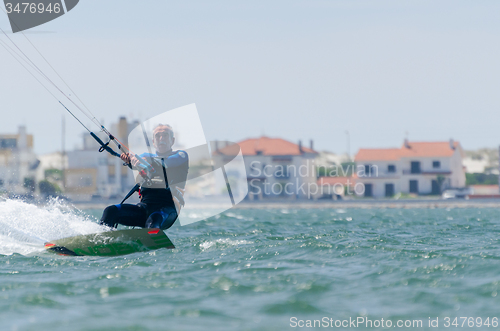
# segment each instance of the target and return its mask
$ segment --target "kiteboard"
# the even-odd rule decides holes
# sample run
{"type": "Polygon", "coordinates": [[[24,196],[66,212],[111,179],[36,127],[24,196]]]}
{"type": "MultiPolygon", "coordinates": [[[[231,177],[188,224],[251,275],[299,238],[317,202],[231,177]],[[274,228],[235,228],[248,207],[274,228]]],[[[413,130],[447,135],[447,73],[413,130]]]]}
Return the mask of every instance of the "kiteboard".
{"type": "Polygon", "coordinates": [[[59,255],[74,256],[116,256],[130,254],[136,252],[148,251],[163,248],[174,249],[174,245],[161,229],[143,228],[145,229],[133,229],[113,231],[64,238],[45,243],[45,247],[48,251],[59,255]]]}

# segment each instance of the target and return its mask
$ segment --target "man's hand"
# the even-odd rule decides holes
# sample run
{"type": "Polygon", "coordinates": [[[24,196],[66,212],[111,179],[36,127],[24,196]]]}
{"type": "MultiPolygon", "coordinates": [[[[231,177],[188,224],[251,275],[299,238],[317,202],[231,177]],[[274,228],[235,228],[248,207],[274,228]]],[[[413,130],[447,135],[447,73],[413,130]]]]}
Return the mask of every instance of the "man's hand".
{"type": "Polygon", "coordinates": [[[125,162],[123,163],[129,164],[131,163],[130,156],[130,154],[128,153],[123,153],[120,155],[120,159],[125,162]]]}
{"type": "Polygon", "coordinates": [[[137,167],[140,162],[134,155],[131,155],[130,158],[131,163],[133,167],[137,167]]]}
{"type": "MultiPolygon", "coordinates": [[[[173,197],[174,204],[176,208],[177,214],[179,215],[181,209],[181,205],[178,199],[174,194],[173,197]]],[[[180,192],[182,197],[183,196],[186,190],[179,187],[175,186],[173,188],[180,192]]]]}
{"type": "Polygon", "coordinates": [[[140,162],[135,156],[129,153],[122,153],[120,157],[125,163],[130,164],[134,167],[136,167],[140,162]]]}

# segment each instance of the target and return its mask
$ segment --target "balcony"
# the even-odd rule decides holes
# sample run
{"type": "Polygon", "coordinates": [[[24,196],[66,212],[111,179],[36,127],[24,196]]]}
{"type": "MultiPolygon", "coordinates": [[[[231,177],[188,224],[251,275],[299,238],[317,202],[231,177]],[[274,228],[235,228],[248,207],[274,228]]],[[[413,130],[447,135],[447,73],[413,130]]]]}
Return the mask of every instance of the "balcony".
{"type": "Polygon", "coordinates": [[[418,172],[413,171],[409,170],[403,170],[403,175],[450,175],[451,173],[451,171],[447,170],[438,169],[435,169],[431,170],[422,170],[418,172]]]}
{"type": "Polygon", "coordinates": [[[400,177],[400,173],[396,172],[382,171],[377,171],[367,174],[358,176],[360,177],[358,178],[395,178],[400,177]]]}

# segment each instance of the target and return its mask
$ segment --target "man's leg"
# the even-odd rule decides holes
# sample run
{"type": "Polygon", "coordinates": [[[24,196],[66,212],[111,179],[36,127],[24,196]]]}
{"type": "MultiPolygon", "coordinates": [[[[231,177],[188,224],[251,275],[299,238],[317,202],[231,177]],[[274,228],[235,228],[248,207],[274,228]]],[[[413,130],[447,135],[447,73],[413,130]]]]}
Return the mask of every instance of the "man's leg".
{"type": "Polygon", "coordinates": [[[145,227],[150,228],[159,228],[165,230],[171,227],[174,223],[178,216],[175,207],[165,207],[161,209],[150,214],[145,223],[145,227]]]}
{"type": "Polygon", "coordinates": [[[134,226],[145,227],[145,222],[147,218],[147,214],[146,209],[143,205],[139,203],[138,205],[126,204],[121,204],[108,206],[104,211],[101,219],[99,224],[104,225],[111,227],[116,227],[117,224],[121,224],[129,226],[134,226]]]}

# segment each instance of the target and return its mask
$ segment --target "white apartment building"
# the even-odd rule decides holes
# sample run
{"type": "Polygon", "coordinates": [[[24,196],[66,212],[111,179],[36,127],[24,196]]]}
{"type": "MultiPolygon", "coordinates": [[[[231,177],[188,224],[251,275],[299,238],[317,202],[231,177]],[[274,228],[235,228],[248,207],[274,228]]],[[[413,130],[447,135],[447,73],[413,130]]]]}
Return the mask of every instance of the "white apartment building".
{"type": "Polygon", "coordinates": [[[383,149],[360,149],[355,158],[358,170],[356,182],[364,184],[364,191],[362,195],[366,197],[389,197],[399,193],[405,193],[421,195],[432,194],[439,194],[444,190],[450,188],[460,188],[465,187],[465,170],[462,164],[464,153],[459,143],[452,140],[448,142],[408,142],[406,139],[401,148],[383,149]]]}
{"type": "Polygon", "coordinates": [[[24,194],[29,192],[24,186],[25,179],[35,179],[36,171],[40,163],[37,159],[33,149],[33,135],[27,133],[25,126],[20,126],[17,134],[4,134],[0,135],[0,190],[12,194],[24,194]]]}
{"type": "MultiPolygon", "coordinates": [[[[313,150],[312,141],[310,143],[310,148],[303,147],[300,141],[296,144],[280,138],[271,138],[263,136],[259,138],[252,138],[237,142],[241,149],[245,164],[249,191],[247,198],[251,200],[274,198],[302,199],[307,198],[313,198],[308,190],[310,187],[309,183],[316,187],[316,172],[314,160],[318,153],[313,150]]],[[[224,148],[216,148],[214,153],[214,158],[224,158],[224,148]]]]}

